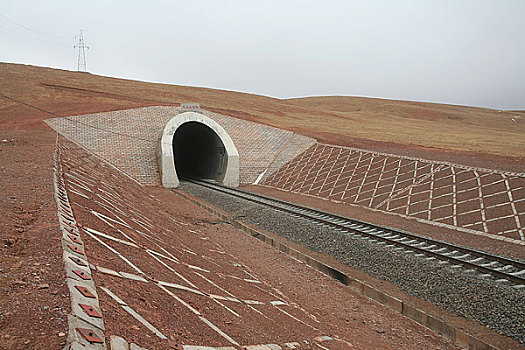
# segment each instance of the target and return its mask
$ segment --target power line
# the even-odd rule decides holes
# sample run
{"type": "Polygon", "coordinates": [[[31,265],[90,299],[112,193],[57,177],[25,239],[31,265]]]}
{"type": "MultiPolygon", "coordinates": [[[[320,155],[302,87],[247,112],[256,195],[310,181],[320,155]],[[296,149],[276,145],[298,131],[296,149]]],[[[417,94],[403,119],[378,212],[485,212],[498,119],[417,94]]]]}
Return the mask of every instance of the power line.
{"type": "MultiPolygon", "coordinates": [[[[150,142],[156,144],[159,142],[157,141],[143,138],[132,135],[122,133],[103,128],[92,125],[78,120],[74,120],[69,117],[65,116],[61,116],[57,114],[41,108],[7,96],[0,92],[0,96],[17,103],[33,108],[51,115],[65,119],[73,123],[86,126],[93,129],[102,131],[117,135],[139,140],[141,141],[150,142]]],[[[167,145],[172,145],[169,143],[164,143],[167,145]]]]}
{"type": "Polygon", "coordinates": [[[27,106],[44,112],[55,116],[57,117],[61,117],[61,116],[49,111],[43,109],[39,107],[32,105],[29,104],[19,100],[12,98],[1,93],[0,92],[0,96],[10,100],[27,106]]]}
{"type": "MultiPolygon", "coordinates": [[[[31,32],[34,36],[35,34],[38,36],[42,39],[52,42],[57,45],[70,47],[70,45],[65,43],[61,41],[57,41],[56,39],[60,39],[61,40],[65,39],[65,38],[53,36],[37,30],[33,29],[22,24],[2,14],[0,14],[0,16],[13,24],[18,27],[25,30],[26,31],[18,31],[18,33],[28,36],[27,32],[31,32]]],[[[10,29],[15,29],[14,27],[10,28],[5,27],[3,28],[10,29]]],[[[35,38],[33,37],[33,39],[37,39],[35,38]]]]}
{"type": "Polygon", "coordinates": [[[87,70],[86,64],[85,49],[89,49],[89,47],[85,45],[83,36],[83,32],[84,31],[80,30],[80,34],[78,38],[78,43],[74,47],[74,48],[78,48],[78,60],[77,71],[81,71],[86,72],[87,70]]]}

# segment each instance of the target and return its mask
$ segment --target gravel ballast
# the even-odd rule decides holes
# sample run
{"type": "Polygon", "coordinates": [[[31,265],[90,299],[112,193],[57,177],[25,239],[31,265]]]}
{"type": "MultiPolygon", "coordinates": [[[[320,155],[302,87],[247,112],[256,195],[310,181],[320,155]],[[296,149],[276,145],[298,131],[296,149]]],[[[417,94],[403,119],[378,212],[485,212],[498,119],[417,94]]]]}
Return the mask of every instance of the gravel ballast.
{"type": "Polygon", "coordinates": [[[271,209],[244,200],[188,183],[183,183],[180,189],[209,202],[230,213],[236,218],[277,234],[290,241],[304,246],[310,250],[335,257],[342,263],[365,272],[376,278],[390,282],[397,285],[409,294],[419,298],[441,306],[450,311],[466,318],[475,320],[501,334],[525,344],[525,289],[519,290],[508,284],[498,283],[492,278],[481,278],[477,272],[468,272],[462,267],[453,267],[449,264],[441,264],[435,260],[428,260],[424,257],[417,257],[400,249],[389,248],[352,235],[271,209]]]}

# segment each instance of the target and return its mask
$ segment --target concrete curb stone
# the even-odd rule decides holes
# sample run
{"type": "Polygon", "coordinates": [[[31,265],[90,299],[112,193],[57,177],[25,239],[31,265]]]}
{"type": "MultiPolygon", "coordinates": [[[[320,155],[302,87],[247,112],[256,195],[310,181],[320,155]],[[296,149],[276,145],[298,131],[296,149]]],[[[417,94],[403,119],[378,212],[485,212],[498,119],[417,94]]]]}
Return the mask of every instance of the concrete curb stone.
{"type": "Polygon", "coordinates": [[[71,300],[71,313],[68,317],[69,332],[65,349],[106,349],[103,318],[89,315],[80,305],[87,305],[88,311],[92,310],[100,314],[100,309],[95,286],[91,276],[91,272],[87,258],[84,252],[84,245],[80,236],[62,177],[62,170],[60,162],[60,149],[59,136],[57,135],[53,172],[54,180],[55,197],[57,205],[57,215],[62,236],[62,243],[64,267],[66,274],[66,283],[69,289],[71,300]],[[84,296],[76,286],[86,288],[93,297],[91,298],[84,296]]]}

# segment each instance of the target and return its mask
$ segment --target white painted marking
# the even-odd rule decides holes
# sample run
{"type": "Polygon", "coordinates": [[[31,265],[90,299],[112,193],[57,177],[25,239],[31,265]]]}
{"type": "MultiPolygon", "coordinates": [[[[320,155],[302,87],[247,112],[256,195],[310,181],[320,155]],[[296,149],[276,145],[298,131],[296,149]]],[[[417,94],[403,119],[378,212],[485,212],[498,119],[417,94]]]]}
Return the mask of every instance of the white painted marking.
{"type": "MultiPolygon", "coordinates": [[[[187,345],[181,345],[183,346],[183,350],[218,350],[218,348],[214,347],[203,346],[187,345]]],[[[221,347],[220,350],[237,350],[233,347],[221,347]]]]}
{"type": "Polygon", "coordinates": [[[208,320],[202,316],[199,316],[199,319],[205,323],[211,328],[217,332],[220,335],[231,343],[235,345],[236,346],[240,346],[238,342],[237,342],[225,333],[212,323],[208,320]]]}
{"type": "Polygon", "coordinates": [[[231,343],[237,346],[239,346],[239,344],[216,326],[208,320],[202,316],[201,315],[199,311],[198,311],[190,305],[188,304],[183,300],[174,294],[165,287],[159,283],[158,286],[167,293],[184,306],[186,307],[192,312],[197,315],[199,319],[231,343]]]}
{"type": "Polygon", "coordinates": [[[73,193],[84,198],[89,199],[89,196],[86,195],[72,188],[72,187],[70,184],[69,192],[73,193]]]}
{"type": "Polygon", "coordinates": [[[71,175],[67,173],[65,175],[69,177],[71,177],[70,178],[69,182],[73,184],[77,187],[81,188],[89,192],[91,192],[91,189],[82,184],[79,180],[77,180],[71,175]]]}
{"type": "Polygon", "coordinates": [[[238,299],[233,297],[228,297],[212,294],[211,294],[208,296],[214,299],[218,299],[221,300],[234,302],[237,303],[241,303],[241,300],[238,299]]]}
{"type": "Polygon", "coordinates": [[[116,228],[117,231],[125,237],[125,238],[134,243],[136,243],[136,241],[128,235],[118,228],[116,228]]]}
{"type": "MultiPolygon", "coordinates": [[[[326,156],[323,163],[319,168],[316,174],[315,175],[313,180],[308,190],[305,190],[306,193],[309,193],[314,190],[313,186],[317,181],[318,178],[321,173],[322,170],[324,170],[329,158],[330,158],[334,150],[333,146],[330,150],[329,154],[326,156]]],[[[321,153],[324,153],[324,149],[323,152],[321,153]]]]}
{"type": "Polygon", "coordinates": [[[302,324],[312,329],[317,331],[317,328],[313,326],[308,324],[294,316],[278,307],[279,306],[275,306],[275,308],[289,317],[302,324]]]}
{"type": "Polygon", "coordinates": [[[136,244],[126,241],[123,240],[112,236],[87,227],[83,227],[83,230],[88,231],[91,233],[101,237],[106,238],[113,241],[137,248],[140,248],[136,244]]]}
{"type": "Polygon", "coordinates": [[[110,275],[117,277],[122,277],[118,272],[111,269],[99,266],[96,266],[97,272],[98,270],[101,274],[102,273],[110,275]]]}
{"type": "MultiPolygon", "coordinates": [[[[312,172],[313,166],[310,166],[304,178],[304,179],[297,189],[297,192],[301,192],[301,191],[304,187],[307,180],[309,180],[310,173],[312,172]]],[[[318,154],[317,159],[311,164],[314,165],[321,159],[321,158],[326,148],[326,146],[323,146],[323,148],[318,154]]],[[[312,152],[312,157],[311,155],[310,160],[313,156],[315,152],[312,152]]]]}
{"type": "Polygon", "coordinates": [[[478,189],[478,193],[480,206],[480,210],[482,219],[482,223],[484,231],[488,233],[488,230],[486,222],[486,217],[483,199],[482,188],[481,182],[481,178],[478,173],[478,172],[474,170],[474,175],[475,173],[478,189]]]}
{"type": "Polygon", "coordinates": [[[258,280],[252,279],[242,279],[246,282],[258,284],[261,284],[262,282],[258,280]]]}
{"type": "Polygon", "coordinates": [[[99,287],[104,291],[119,304],[122,305],[128,305],[125,302],[112,292],[108,289],[104,287],[99,287]]]}
{"type": "Polygon", "coordinates": [[[516,208],[513,198],[509,182],[508,183],[508,178],[504,175],[501,176],[505,179],[504,180],[507,191],[508,196],[512,211],[514,215],[516,226],[521,240],[525,240],[525,237],[523,228],[520,221],[519,214],[516,208]]]}
{"type": "Polygon", "coordinates": [[[379,177],[377,181],[372,194],[370,200],[368,204],[368,207],[371,207],[374,199],[375,199],[376,194],[379,187],[379,185],[385,172],[384,171],[385,167],[387,163],[387,157],[385,157],[383,161],[383,164],[380,172],[379,177]]]}
{"type": "Polygon", "coordinates": [[[376,208],[379,208],[385,201],[387,205],[386,209],[387,211],[391,208],[389,208],[390,204],[390,200],[388,199],[392,198],[394,191],[398,182],[399,174],[400,172],[402,159],[399,159],[397,168],[392,187],[388,196],[385,200],[376,205],[376,208]]]}
{"type": "MultiPolygon", "coordinates": [[[[342,153],[342,149],[338,149],[339,151],[336,157],[336,158],[332,163],[331,167],[329,168],[325,178],[322,184],[319,187],[321,192],[324,188],[327,184],[328,178],[329,178],[333,175],[330,175],[334,172],[334,168],[336,164],[338,164],[339,159],[342,153]]],[[[329,185],[331,183],[330,181],[329,185]]]]}
{"type": "Polygon", "coordinates": [[[155,284],[160,288],[168,294],[175,299],[180,303],[187,308],[193,313],[199,316],[201,315],[201,313],[183,300],[174,294],[166,288],[160,284],[155,284]]]}
{"type": "Polygon", "coordinates": [[[124,278],[136,281],[143,282],[148,282],[148,280],[141,276],[125,272],[120,271],[119,274],[124,278]]]}
{"type": "Polygon", "coordinates": [[[188,264],[183,264],[189,268],[200,271],[208,273],[210,273],[210,271],[199,267],[197,266],[192,265],[188,264]]]}
{"type": "Polygon", "coordinates": [[[259,184],[259,183],[268,170],[269,169],[265,169],[264,171],[260,173],[256,179],[252,184],[255,185],[259,184]]]}
{"type": "Polygon", "coordinates": [[[427,220],[431,220],[432,209],[432,205],[434,188],[434,164],[432,164],[431,167],[430,187],[429,200],[428,205],[427,209],[428,208],[427,220]]]}
{"type": "Polygon", "coordinates": [[[192,255],[196,256],[197,254],[194,252],[188,249],[184,249],[186,248],[182,249],[184,251],[192,255]]]}
{"type": "Polygon", "coordinates": [[[173,272],[174,274],[185,282],[189,285],[195,288],[198,288],[192,282],[187,279],[182,275],[168,265],[157,257],[151,253],[148,252],[152,257],[164,266],[169,270],[173,272]]]}
{"type": "Polygon", "coordinates": [[[103,201],[104,201],[109,208],[114,209],[112,210],[121,214],[121,215],[125,215],[125,213],[117,206],[113,203],[113,201],[100,194],[97,194],[98,197],[103,201]]]}
{"type": "Polygon", "coordinates": [[[203,296],[206,296],[206,294],[205,294],[200,291],[196,289],[190,288],[179,284],[168,282],[162,281],[157,282],[162,286],[169,287],[184,291],[189,292],[203,296]]]}
{"type": "MultiPolygon", "coordinates": [[[[119,220],[116,220],[109,217],[103,214],[97,212],[93,210],[91,210],[91,213],[96,216],[100,218],[103,218],[110,221],[121,225],[126,227],[130,229],[132,229],[133,228],[129,225],[123,220],[119,218],[119,220]]],[[[115,215],[117,218],[119,217],[115,214],[115,215]]]]}
{"type": "Polygon", "coordinates": [[[131,315],[140,322],[158,337],[162,339],[167,339],[167,337],[165,336],[156,328],[150,323],[146,320],[130,307],[127,305],[122,305],[123,308],[131,315]]]}
{"type": "Polygon", "coordinates": [[[342,201],[351,182],[356,172],[357,168],[358,168],[362,158],[363,152],[359,152],[359,156],[354,168],[349,178],[344,190],[342,191],[340,199],[342,201]]]}
{"type": "Polygon", "coordinates": [[[170,261],[174,262],[178,264],[180,263],[179,260],[174,257],[173,258],[154,251],[149,249],[145,250],[149,253],[156,255],[170,261]]]}
{"type": "Polygon", "coordinates": [[[319,144],[315,144],[314,149],[310,152],[303,152],[300,159],[296,162],[293,171],[290,171],[287,178],[284,183],[282,187],[286,188],[289,182],[292,178],[293,175],[295,175],[294,179],[291,185],[288,186],[288,189],[291,190],[295,185],[298,179],[307,165],[313,154],[317,149],[318,145],[319,144]],[[302,168],[298,171],[296,171],[300,164],[302,164],[302,168]],[[308,155],[308,160],[304,161],[303,163],[303,159],[308,155]]]}
{"type": "Polygon", "coordinates": [[[125,257],[115,249],[108,245],[95,235],[89,232],[90,231],[84,231],[94,239],[111,251],[114,253],[139,273],[144,275],[144,274],[141,270],[125,257]]]}
{"type": "MultiPolygon", "coordinates": [[[[231,297],[226,297],[226,300],[235,301],[240,302],[240,300],[233,294],[228,291],[202,275],[197,272],[194,272],[195,274],[203,279],[212,285],[225,293],[231,297]]],[[[249,305],[248,306],[249,308],[263,316],[263,317],[268,318],[258,310],[249,305]]],[[[219,303],[220,305],[224,307],[231,312],[240,317],[237,313],[232,310],[231,310],[221,303],[219,303]]]]}

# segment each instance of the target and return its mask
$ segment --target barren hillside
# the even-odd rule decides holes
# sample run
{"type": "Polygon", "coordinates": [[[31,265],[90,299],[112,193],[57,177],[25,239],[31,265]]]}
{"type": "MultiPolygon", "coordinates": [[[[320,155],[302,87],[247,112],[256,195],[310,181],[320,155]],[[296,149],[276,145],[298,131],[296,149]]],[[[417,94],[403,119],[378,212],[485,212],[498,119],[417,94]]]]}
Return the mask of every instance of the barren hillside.
{"type": "MultiPolygon", "coordinates": [[[[282,100],[263,96],[220,90],[143,82],[104,77],[90,74],[15,64],[0,63],[0,92],[5,95],[63,116],[151,105],[178,105],[180,101],[200,103],[203,108],[229,115],[291,130],[316,138],[323,142],[373,149],[381,151],[443,159],[479,166],[504,168],[524,172],[525,154],[525,111],[502,111],[470,107],[356,97],[315,97],[282,100]]],[[[37,123],[51,116],[2,98],[0,102],[0,125],[2,129],[11,128],[15,118],[19,126],[37,123]]]]}
{"type": "MultiPolygon", "coordinates": [[[[42,121],[54,116],[66,116],[158,105],[177,105],[181,102],[198,102],[205,109],[294,131],[314,137],[323,142],[407,155],[412,155],[492,168],[525,171],[525,111],[502,112],[476,108],[352,97],[322,97],[283,100],[250,94],[211,89],[149,83],[98,76],[90,74],[15,64],[0,63],[0,188],[3,192],[0,198],[0,267],[0,348],[63,348],[66,342],[71,303],[63,269],[63,236],[57,218],[57,206],[53,172],[57,134],[42,121]]],[[[330,331],[341,329],[356,341],[356,348],[394,348],[453,347],[427,329],[393,316],[391,310],[377,311],[378,304],[351,298],[348,290],[332,281],[320,281],[322,288],[312,282],[312,269],[304,270],[291,259],[285,260],[278,250],[262,247],[243,235],[234,237],[232,225],[216,225],[216,216],[205,216],[173,194],[154,187],[144,187],[144,197],[131,195],[134,216],[142,210],[141,219],[150,214],[163,225],[170,221],[154,214],[166,214],[186,220],[197,226],[209,227],[217,242],[227,245],[227,255],[239,254],[240,260],[249,261],[256,274],[262,275],[280,290],[311,306],[323,326],[330,325],[330,331]],[[163,205],[154,208],[145,204],[154,201],[163,205]]],[[[103,306],[107,335],[119,334],[133,340],[152,341],[141,327],[127,325],[131,316],[119,313],[120,305],[103,306]]],[[[375,211],[371,214],[356,206],[348,206],[342,214],[413,231],[439,231],[422,223],[375,211]]],[[[162,319],[149,311],[164,310],[168,321],[158,322],[166,326],[180,327],[172,318],[174,312],[142,303],[152,301],[158,305],[174,305],[157,299],[158,295],[147,286],[129,298],[139,305],[144,316],[162,319]]],[[[516,348],[516,343],[470,321],[457,321],[476,335],[503,348],[516,348]]],[[[462,236],[455,231],[439,232],[452,240],[474,241],[477,247],[484,245],[499,252],[509,252],[508,242],[462,236]]],[[[75,167],[97,182],[112,175],[86,166],[88,155],[80,149],[69,157],[75,167]]],[[[191,333],[198,337],[207,334],[193,323],[187,328],[169,330],[177,337],[191,333]]],[[[111,181],[115,186],[112,197],[137,193],[124,183],[111,181]]],[[[106,210],[78,197],[74,212],[88,209],[106,210]]],[[[370,285],[399,292],[398,288],[383,281],[374,281],[359,272],[370,285]]],[[[180,237],[186,244],[198,239],[197,247],[208,243],[193,235],[180,237]]],[[[107,255],[94,248],[88,252],[103,261],[107,255]]],[[[155,234],[180,230],[156,226],[155,234]]],[[[442,318],[443,310],[431,305],[434,314],[442,318]]],[[[320,209],[332,202],[319,199],[320,209]]],[[[127,294],[138,290],[125,285],[127,294]]],[[[89,196],[103,189],[92,187],[89,196]]],[[[199,308],[209,310],[206,304],[198,304],[199,308]]],[[[255,329],[264,330],[260,322],[255,329]]]]}

